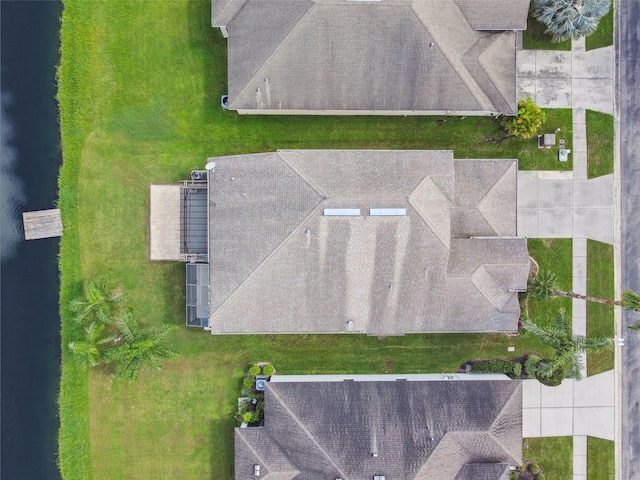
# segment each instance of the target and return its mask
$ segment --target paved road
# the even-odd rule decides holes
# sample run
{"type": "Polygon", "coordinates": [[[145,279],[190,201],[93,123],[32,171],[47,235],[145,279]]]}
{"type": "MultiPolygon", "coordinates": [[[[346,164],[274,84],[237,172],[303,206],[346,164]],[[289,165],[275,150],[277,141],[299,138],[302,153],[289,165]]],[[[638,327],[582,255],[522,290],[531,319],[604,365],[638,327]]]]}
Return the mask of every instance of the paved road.
{"type": "MultiPolygon", "coordinates": [[[[636,0],[621,0],[616,3],[618,32],[616,57],[618,68],[617,100],[620,123],[621,187],[621,234],[622,288],[640,292],[640,79],[640,63],[638,57],[640,26],[640,2],[636,0]]],[[[617,478],[626,479],[640,479],[640,332],[628,330],[625,326],[638,321],[638,314],[631,312],[624,312],[622,322],[625,345],[622,349],[622,432],[621,453],[622,471],[617,478]]]]}

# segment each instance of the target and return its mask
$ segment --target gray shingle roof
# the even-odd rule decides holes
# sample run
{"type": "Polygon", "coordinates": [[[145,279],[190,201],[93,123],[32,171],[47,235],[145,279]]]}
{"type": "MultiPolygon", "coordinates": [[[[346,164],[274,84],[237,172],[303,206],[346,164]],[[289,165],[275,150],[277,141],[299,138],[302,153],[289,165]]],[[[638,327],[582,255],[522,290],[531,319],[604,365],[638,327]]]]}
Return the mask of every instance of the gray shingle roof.
{"type": "Polygon", "coordinates": [[[344,0],[212,0],[213,25],[229,26],[228,55],[230,108],[238,110],[295,111],[415,111],[428,112],[445,111],[514,113],[516,108],[516,91],[515,30],[526,28],[528,0],[481,2],[477,0],[385,0],[381,2],[351,2],[344,0]]]}
{"type": "Polygon", "coordinates": [[[525,238],[505,238],[515,235],[516,185],[516,162],[512,160],[455,160],[449,151],[281,151],[277,153],[215,158],[216,170],[209,177],[210,199],[210,224],[211,327],[213,333],[311,333],[365,332],[376,336],[417,332],[463,332],[516,331],[519,312],[516,290],[525,288],[529,265],[525,238]],[[329,217],[322,214],[325,208],[360,208],[360,217],[329,217]],[[406,216],[369,217],[369,208],[405,208],[406,216]]]}
{"type": "Polygon", "coordinates": [[[235,429],[235,468],[237,480],[252,478],[253,465],[261,465],[261,472],[269,472],[267,478],[369,480],[375,475],[386,475],[386,479],[419,480],[466,480],[474,472],[474,480],[502,480],[506,467],[521,463],[522,420],[521,415],[522,396],[520,382],[495,380],[489,381],[352,381],[317,383],[269,383],[265,395],[265,422],[263,428],[235,429]],[[276,472],[289,477],[275,476],[276,472]],[[505,438],[514,443],[504,443],[505,438]]]}

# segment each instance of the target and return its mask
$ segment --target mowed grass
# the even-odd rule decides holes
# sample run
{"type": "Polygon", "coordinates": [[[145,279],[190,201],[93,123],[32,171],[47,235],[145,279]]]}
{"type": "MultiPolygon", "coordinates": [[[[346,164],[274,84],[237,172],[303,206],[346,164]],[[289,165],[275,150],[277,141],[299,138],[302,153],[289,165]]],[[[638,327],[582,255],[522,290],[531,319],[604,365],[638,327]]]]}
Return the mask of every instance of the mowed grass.
{"type": "Polygon", "coordinates": [[[613,45],[614,25],[615,21],[614,10],[614,2],[611,0],[611,4],[609,12],[605,16],[601,18],[596,31],[591,35],[585,38],[585,46],[586,50],[590,50],[613,45]]]}
{"type": "Polygon", "coordinates": [[[615,480],[615,446],[613,441],[592,437],[587,437],[587,480],[615,480]]]}
{"type": "Polygon", "coordinates": [[[534,18],[530,10],[527,21],[527,28],[523,33],[523,48],[531,50],[560,50],[567,51],[571,50],[571,41],[569,40],[557,43],[552,42],[551,37],[546,31],[546,26],[534,18]]]}
{"type": "MultiPolygon", "coordinates": [[[[529,254],[539,265],[540,270],[546,270],[555,273],[560,289],[566,291],[572,291],[572,239],[528,239],[529,254]]],[[[556,297],[545,300],[539,300],[528,298],[528,310],[530,320],[540,325],[552,325],[561,308],[565,308],[565,318],[571,322],[572,306],[571,298],[561,297],[556,297]]]]}
{"type": "Polygon", "coordinates": [[[565,480],[573,478],[573,437],[550,437],[548,438],[527,438],[523,439],[523,461],[536,461],[545,473],[545,477],[550,480],[565,480]]]}
{"type": "MultiPolygon", "coordinates": [[[[414,335],[382,339],[360,336],[211,336],[205,331],[184,327],[184,265],[176,263],[152,263],[148,261],[148,207],[149,183],[174,183],[205,163],[207,156],[269,151],[281,148],[335,148],[452,149],[457,158],[519,158],[521,168],[571,168],[558,163],[554,153],[536,149],[535,140],[505,140],[499,148],[493,140],[503,135],[493,118],[355,117],[243,117],[219,109],[219,98],[226,90],[226,42],[210,25],[210,1],[146,1],[65,2],[62,31],[62,58],[58,76],[64,163],[60,176],[60,204],[65,228],[61,243],[61,298],[63,365],[60,395],[60,467],[65,479],[109,478],[207,478],[222,480],[233,478],[233,413],[242,375],[249,364],[260,359],[272,362],[281,373],[387,373],[451,371],[467,358],[507,357],[507,346],[516,346],[516,355],[532,351],[548,352],[533,338],[498,335],[414,335]],[[182,353],[160,373],[144,372],[135,384],[118,383],[100,369],[89,372],[65,348],[80,333],[68,310],[68,302],[80,293],[81,280],[108,273],[114,285],[123,287],[138,319],[145,325],[173,324],[178,327],[168,338],[169,346],[182,353]]],[[[559,127],[571,132],[571,110],[547,110],[547,129],[559,127]]]]}
{"type": "MultiPolygon", "coordinates": [[[[587,295],[607,299],[614,299],[614,254],[612,245],[588,239],[587,244],[587,295]]],[[[615,332],[614,319],[614,306],[592,302],[587,302],[587,336],[592,337],[614,337],[615,332]]],[[[614,368],[614,350],[607,350],[599,353],[587,353],[587,369],[588,375],[594,375],[614,368]]]]}
{"type": "Polygon", "coordinates": [[[586,112],[588,177],[592,178],[613,173],[614,153],[614,120],[613,116],[599,112],[588,110],[586,112]]]}

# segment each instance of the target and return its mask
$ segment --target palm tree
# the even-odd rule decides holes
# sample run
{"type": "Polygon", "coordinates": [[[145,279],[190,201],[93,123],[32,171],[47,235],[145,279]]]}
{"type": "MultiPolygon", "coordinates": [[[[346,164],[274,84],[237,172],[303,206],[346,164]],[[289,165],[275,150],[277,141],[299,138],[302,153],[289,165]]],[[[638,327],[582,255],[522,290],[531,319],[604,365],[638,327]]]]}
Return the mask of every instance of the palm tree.
{"type": "Polygon", "coordinates": [[[103,345],[113,340],[113,337],[109,337],[101,338],[101,335],[105,328],[106,325],[93,322],[85,330],[85,337],[83,340],[73,341],[68,344],[70,351],[84,358],[88,365],[92,367],[101,363],[102,359],[102,353],[100,349],[100,345],[103,345]]]}
{"type": "Polygon", "coordinates": [[[116,345],[105,353],[105,359],[106,363],[116,363],[115,377],[132,381],[136,379],[141,368],[145,366],[157,370],[161,370],[160,359],[170,359],[176,357],[177,353],[165,347],[160,344],[164,336],[174,328],[169,325],[142,330],[129,309],[124,312],[114,323],[120,334],[115,340],[116,345]]]}
{"type": "Polygon", "coordinates": [[[113,314],[118,305],[124,300],[124,296],[120,290],[109,290],[109,277],[103,276],[96,282],[87,279],[83,284],[83,296],[72,300],[70,304],[71,311],[75,313],[75,320],[79,323],[83,323],[91,319],[96,320],[100,323],[105,324],[110,324],[113,320],[113,314]]]}
{"type": "Polygon", "coordinates": [[[545,112],[529,97],[518,102],[518,110],[516,116],[505,116],[502,120],[502,125],[507,132],[506,138],[513,136],[528,139],[533,137],[544,122],[545,118],[545,112]]]}
{"type": "Polygon", "coordinates": [[[573,334],[571,324],[566,320],[564,309],[560,309],[554,325],[543,327],[528,321],[523,321],[523,328],[538,338],[544,343],[555,350],[555,358],[548,361],[541,361],[538,365],[536,375],[546,378],[550,377],[559,369],[566,369],[566,378],[574,378],[578,380],[582,379],[581,370],[582,365],[580,354],[588,352],[596,352],[613,348],[613,339],[605,337],[599,338],[588,338],[584,336],[573,334]]]}
{"type": "Polygon", "coordinates": [[[640,295],[630,290],[623,291],[622,300],[611,300],[560,290],[558,286],[556,275],[549,271],[540,271],[536,276],[529,281],[528,289],[528,293],[532,298],[539,299],[547,299],[557,296],[561,296],[579,299],[604,304],[621,306],[626,309],[640,311],[640,295]]]}
{"type": "Polygon", "coordinates": [[[546,33],[552,35],[552,42],[559,42],[571,39],[577,39],[594,33],[598,26],[600,19],[609,12],[611,0],[532,0],[533,17],[548,27],[546,33]]]}

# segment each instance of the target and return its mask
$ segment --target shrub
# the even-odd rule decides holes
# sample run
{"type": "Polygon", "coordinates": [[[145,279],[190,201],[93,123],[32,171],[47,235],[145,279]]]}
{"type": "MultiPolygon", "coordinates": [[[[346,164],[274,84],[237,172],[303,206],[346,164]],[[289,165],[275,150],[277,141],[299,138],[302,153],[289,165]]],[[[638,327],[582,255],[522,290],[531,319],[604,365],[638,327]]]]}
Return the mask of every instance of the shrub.
{"type": "Polygon", "coordinates": [[[542,125],[545,119],[545,112],[529,97],[518,102],[518,110],[516,116],[505,116],[502,120],[502,126],[506,131],[508,136],[519,137],[525,139],[532,138],[537,132],[542,125]]]}
{"type": "Polygon", "coordinates": [[[524,365],[525,373],[530,376],[534,376],[538,370],[538,366],[541,360],[541,357],[535,354],[531,354],[526,358],[524,365]]]}
{"type": "Polygon", "coordinates": [[[516,363],[513,364],[513,374],[515,377],[519,377],[521,375],[522,371],[522,366],[521,364],[516,362],[516,363]]]}
{"type": "Polygon", "coordinates": [[[253,416],[253,412],[246,412],[242,414],[242,421],[247,424],[252,422],[253,416]]]}
{"type": "Polygon", "coordinates": [[[534,474],[539,474],[540,472],[540,467],[536,463],[533,463],[529,464],[529,471],[534,474]]]}
{"type": "Polygon", "coordinates": [[[269,376],[273,375],[274,371],[275,371],[274,367],[270,364],[268,364],[264,366],[262,370],[264,375],[269,376]]]}
{"type": "Polygon", "coordinates": [[[499,373],[512,374],[513,370],[512,362],[505,360],[481,360],[472,363],[472,371],[478,373],[499,373]]]}
{"type": "Polygon", "coordinates": [[[248,373],[253,376],[256,376],[260,374],[261,370],[260,366],[256,364],[253,364],[249,369],[248,373]]]}
{"type": "Polygon", "coordinates": [[[549,376],[545,377],[541,375],[537,372],[535,376],[538,381],[543,384],[549,386],[556,386],[560,385],[562,381],[566,376],[566,372],[563,367],[559,367],[554,371],[549,376]]]}
{"type": "Polygon", "coordinates": [[[536,480],[546,480],[546,476],[542,473],[540,473],[536,475],[536,480]]]}
{"type": "Polygon", "coordinates": [[[254,385],[254,378],[252,377],[245,377],[243,380],[243,384],[242,388],[243,392],[246,392],[251,391],[254,385]]]}
{"type": "Polygon", "coordinates": [[[510,472],[509,479],[510,480],[518,480],[519,476],[517,472],[513,471],[514,472],[510,472]]]}

